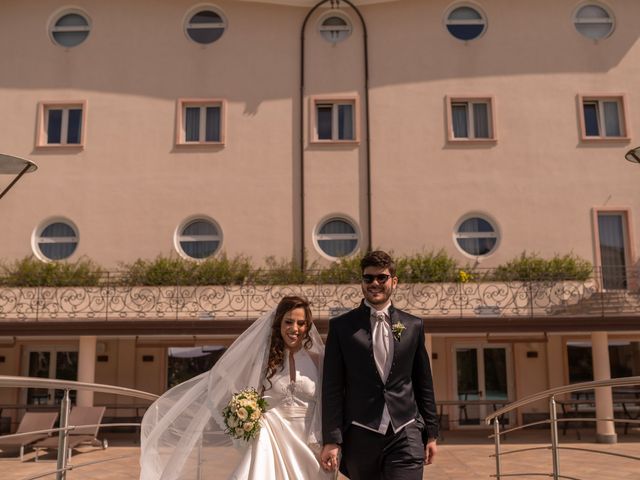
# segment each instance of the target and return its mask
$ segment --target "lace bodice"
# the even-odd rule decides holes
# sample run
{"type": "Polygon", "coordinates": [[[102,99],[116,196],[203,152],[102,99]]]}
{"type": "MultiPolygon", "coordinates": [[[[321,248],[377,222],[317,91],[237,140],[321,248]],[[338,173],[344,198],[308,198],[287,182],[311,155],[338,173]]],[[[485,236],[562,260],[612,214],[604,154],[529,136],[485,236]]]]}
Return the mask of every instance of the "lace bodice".
{"type": "Polygon", "coordinates": [[[318,370],[314,362],[306,350],[302,349],[294,354],[296,372],[295,377],[295,382],[291,380],[289,356],[289,350],[285,351],[285,358],[283,370],[276,373],[271,379],[272,386],[270,389],[267,381],[265,388],[267,388],[264,393],[270,408],[283,407],[302,407],[308,410],[315,405],[316,399],[316,388],[318,381],[318,370]]]}

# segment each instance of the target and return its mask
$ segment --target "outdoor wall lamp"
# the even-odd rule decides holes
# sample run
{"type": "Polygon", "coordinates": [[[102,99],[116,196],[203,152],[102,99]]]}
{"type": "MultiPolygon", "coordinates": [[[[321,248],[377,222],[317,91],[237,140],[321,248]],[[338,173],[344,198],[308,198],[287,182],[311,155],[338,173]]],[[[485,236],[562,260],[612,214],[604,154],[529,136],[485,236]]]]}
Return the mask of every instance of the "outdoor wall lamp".
{"type": "Polygon", "coordinates": [[[625,159],[630,162],[638,164],[640,164],[640,146],[632,149],[628,151],[625,155],[625,159]]]}
{"type": "Polygon", "coordinates": [[[38,167],[34,162],[10,155],[0,153],[0,175],[4,174],[15,175],[15,177],[9,184],[0,194],[0,199],[11,189],[24,174],[35,171],[38,167]]]}

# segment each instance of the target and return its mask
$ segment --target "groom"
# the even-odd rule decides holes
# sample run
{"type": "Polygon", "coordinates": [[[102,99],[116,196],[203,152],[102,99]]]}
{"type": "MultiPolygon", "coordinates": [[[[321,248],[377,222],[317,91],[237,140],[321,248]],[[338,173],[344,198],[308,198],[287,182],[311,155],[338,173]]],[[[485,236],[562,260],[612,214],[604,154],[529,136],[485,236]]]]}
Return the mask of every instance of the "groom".
{"type": "Polygon", "coordinates": [[[338,466],[338,455],[341,449],[340,471],[352,480],[422,480],[423,465],[432,463],[437,450],[438,425],[429,359],[425,348],[423,321],[394,307],[389,300],[398,282],[394,261],[383,250],[369,253],[361,260],[363,301],[358,308],[331,320],[325,351],[322,398],[323,449],[320,457],[324,470],[335,470],[338,466]]]}

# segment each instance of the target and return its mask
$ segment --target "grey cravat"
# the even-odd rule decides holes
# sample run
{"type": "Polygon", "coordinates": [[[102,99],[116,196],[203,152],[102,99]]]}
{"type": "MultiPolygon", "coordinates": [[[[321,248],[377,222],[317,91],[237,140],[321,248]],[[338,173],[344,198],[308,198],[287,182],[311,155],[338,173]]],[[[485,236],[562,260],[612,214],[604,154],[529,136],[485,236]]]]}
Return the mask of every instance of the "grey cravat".
{"type": "Polygon", "coordinates": [[[389,325],[386,321],[386,315],[382,312],[375,312],[373,315],[375,321],[373,329],[373,348],[375,364],[383,381],[386,381],[386,377],[388,373],[386,366],[389,355],[389,325]]]}

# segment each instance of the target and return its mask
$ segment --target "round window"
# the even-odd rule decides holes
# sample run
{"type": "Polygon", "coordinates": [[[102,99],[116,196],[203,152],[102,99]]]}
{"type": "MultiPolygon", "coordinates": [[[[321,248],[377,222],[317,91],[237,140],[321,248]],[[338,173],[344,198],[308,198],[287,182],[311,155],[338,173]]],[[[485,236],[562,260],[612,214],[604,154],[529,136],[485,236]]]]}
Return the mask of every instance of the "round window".
{"type": "Polygon", "coordinates": [[[179,252],[193,259],[204,259],[214,254],[219,248],[221,244],[221,235],[219,227],[213,221],[206,219],[198,218],[187,222],[179,228],[177,238],[177,244],[179,252]]]}
{"type": "Polygon", "coordinates": [[[350,36],[352,29],[350,21],[345,16],[332,13],[324,18],[320,23],[319,30],[322,37],[329,42],[333,43],[337,43],[344,40],[350,36]]]}
{"type": "Polygon", "coordinates": [[[318,228],[315,234],[315,239],[318,247],[322,253],[329,257],[335,258],[347,256],[355,252],[358,248],[359,238],[356,228],[350,221],[342,218],[332,218],[321,223],[318,228]]]}
{"type": "Polygon", "coordinates": [[[201,44],[210,44],[220,39],[224,32],[226,27],[226,23],[220,14],[210,9],[205,9],[198,11],[189,17],[185,27],[188,37],[195,42],[201,44]]]}
{"type": "Polygon", "coordinates": [[[475,39],[482,35],[486,29],[487,25],[485,17],[478,9],[468,6],[458,6],[450,11],[446,18],[446,27],[451,35],[460,40],[466,41],[475,39]]]}
{"type": "Polygon", "coordinates": [[[90,24],[88,19],[84,14],[77,12],[63,14],[58,17],[52,26],[50,30],[51,37],[56,44],[67,48],[74,47],[84,42],[90,34],[90,24]]]}
{"type": "Polygon", "coordinates": [[[574,18],[574,24],[577,31],[589,39],[596,40],[606,38],[613,32],[614,26],[613,18],[607,9],[602,6],[594,4],[580,6],[576,12],[574,18]]]}
{"type": "Polygon", "coordinates": [[[462,220],[457,227],[455,233],[455,240],[458,247],[465,253],[472,256],[484,256],[493,252],[497,246],[498,238],[497,230],[489,220],[483,217],[477,216],[470,216],[462,220]]]}
{"type": "Polygon", "coordinates": [[[62,260],[71,256],[76,250],[78,243],[78,235],[77,228],[70,222],[61,220],[44,223],[44,226],[37,230],[34,239],[35,252],[38,257],[44,260],[62,260]]]}

